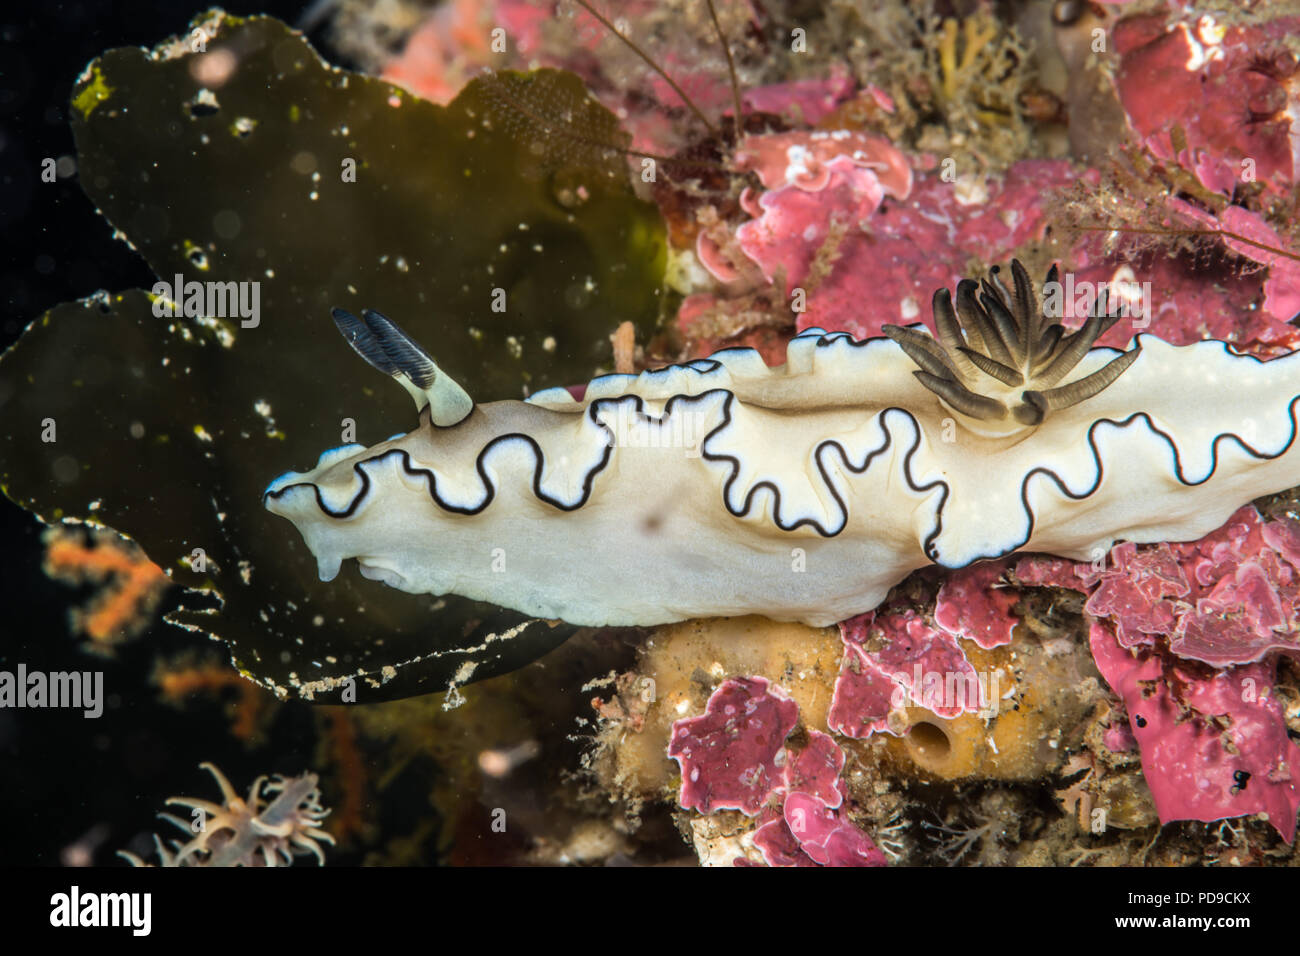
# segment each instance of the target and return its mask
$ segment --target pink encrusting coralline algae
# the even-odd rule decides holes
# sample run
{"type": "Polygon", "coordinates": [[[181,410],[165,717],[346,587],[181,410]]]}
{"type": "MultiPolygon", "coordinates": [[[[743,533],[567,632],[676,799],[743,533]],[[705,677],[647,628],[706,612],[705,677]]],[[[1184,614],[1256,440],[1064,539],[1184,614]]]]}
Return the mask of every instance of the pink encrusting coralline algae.
{"type": "MultiPolygon", "coordinates": [[[[1259,214],[1237,206],[1227,206],[1217,217],[1179,198],[1171,198],[1168,206],[1192,224],[1233,235],[1223,235],[1223,242],[1229,250],[1257,264],[1268,272],[1263,285],[1263,321],[1255,323],[1254,341],[1277,347],[1269,353],[1300,347],[1300,334],[1290,322],[1300,311],[1300,260],[1272,251],[1287,248],[1287,242],[1259,214]]],[[[1232,330],[1212,327],[1207,319],[1206,336],[1234,341],[1239,338],[1232,330]]]]}
{"type": "Polygon", "coordinates": [[[890,726],[890,714],[907,705],[920,706],[945,719],[983,711],[996,702],[990,701],[959,641],[968,639],[985,650],[1010,643],[1017,618],[1010,612],[1020,594],[1001,582],[1007,561],[989,561],[947,575],[940,588],[934,616],[936,627],[930,626],[915,609],[894,603],[840,623],[845,652],[827,719],[832,730],[853,738],[864,738],[880,732],[902,733],[904,726],[890,726]],[[963,694],[951,694],[951,685],[967,689],[963,694]]]}
{"type": "Polygon", "coordinates": [[[1091,631],[1092,653],[1105,679],[1124,701],[1141,757],[1143,772],[1162,823],[1186,819],[1206,821],[1263,813],[1288,843],[1293,842],[1300,799],[1300,747],[1290,740],[1280,703],[1268,693],[1276,676],[1276,659],[1212,671],[1182,663],[1159,647],[1125,650],[1105,624],[1094,621],[1091,631]]]}
{"type": "MultiPolygon", "coordinates": [[[[1211,210],[1171,195],[1153,212],[1169,230],[1199,229],[1256,266],[1212,276],[1159,254],[1131,262],[1108,251],[1095,232],[1057,234],[1070,245],[1062,266],[1081,287],[1129,282],[1151,284],[1147,312],[1124,318],[1100,342],[1122,348],[1135,333],[1153,334],[1179,345],[1214,337],[1266,358],[1300,347],[1300,331],[1288,323],[1300,310],[1300,258],[1279,252],[1292,244],[1257,211],[1224,202],[1250,183],[1261,183],[1266,200],[1289,197],[1300,167],[1300,61],[1282,42],[1300,28],[1300,17],[1224,29],[1208,16],[1179,19],[1161,14],[1120,20],[1114,31],[1121,62],[1115,85],[1129,124],[1153,159],[1182,168],[1223,199],[1211,210]]],[[[957,169],[951,157],[907,156],[882,139],[860,131],[818,129],[747,137],[735,153],[735,166],[758,172],[764,190],[742,194],[741,207],[750,219],[734,228],[736,246],[792,306],[798,330],[817,327],[865,338],[879,336],[884,323],[932,323],[928,303],[934,289],[954,286],[972,261],[998,262],[1047,237],[1052,199],[1072,188],[1100,188],[1102,173],[1064,160],[1022,159],[996,175],[957,169]]],[[[747,287],[749,271],[716,255],[716,233],[696,249],[703,265],[721,284],[719,307],[722,312],[731,286],[747,287]]],[[[1096,299],[1090,294],[1076,304],[1069,295],[1063,317],[1068,326],[1080,325],[1096,299]]],[[[707,299],[691,297],[681,323],[708,309],[707,299]]],[[[1089,228],[1142,226],[1146,223],[1097,223],[1089,228]]]]}
{"type": "Polygon", "coordinates": [[[927,708],[940,717],[951,718],[967,712],[977,712],[988,705],[979,691],[976,672],[952,633],[928,626],[914,609],[888,606],[878,612],[869,612],[841,623],[840,628],[846,654],[836,684],[827,721],[832,730],[857,739],[888,729],[889,714],[910,703],[927,708]],[[974,690],[953,700],[944,692],[951,675],[960,675],[962,686],[974,690]]]}
{"type": "Polygon", "coordinates": [[[1089,594],[1083,610],[1091,617],[1091,649],[1099,670],[1124,703],[1161,822],[1184,819],[1209,820],[1263,813],[1288,842],[1293,842],[1300,799],[1300,749],[1289,737],[1282,705],[1272,693],[1279,653],[1300,656],[1300,521],[1287,518],[1264,522],[1253,505],[1238,510],[1224,526],[1197,542],[1140,546],[1125,542],[1115,546],[1104,566],[1036,556],[1020,560],[1013,575],[1022,584],[1064,587],[1089,594]]]}
{"type": "Polygon", "coordinates": [[[675,722],[668,753],[679,762],[682,773],[681,806],[707,813],[720,809],[734,809],[753,817],[762,808],[778,777],[779,761],[784,760],[783,742],[798,721],[798,706],[778,687],[771,687],[763,677],[733,679],[726,681],[711,695],[704,715],[675,722]]]}
{"type": "Polygon", "coordinates": [[[1010,612],[1020,596],[1015,589],[1002,585],[1001,580],[1007,566],[1007,561],[986,561],[949,573],[936,596],[935,623],[952,635],[973,641],[985,650],[1011,643],[1017,618],[1010,612]]]}
{"type": "Polygon", "coordinates": [[[1220,23],[1211,13],[1197,15],[1188,8],[1183,16],[1169,17],[1165,12],[1122,19],[1111,32],[1120,63],[1114,81],[1130,126],[1155,157],[1182,165],[1210,190],[1230,197],[1243,182],[1259,182],[1268,190],[1284,196],[1295,182],[1300,165],[1300,136],[1294,132],[1300,83],[1295,53],[1286,44],[1300,33],[1300,17],[1262,18],[1252,23],[1220,23]]]}
{"type": "Polygon", "coordinates": [[[682,778],[679,802],[683,808],[706,813],[730,808],[759,819],[752,840],[769,866],[878,866],[887,863],[883,852],[847,817],[847,793],[842,777],[846,756],[830,736],[810,728],[803,748],[791,751],[785,740],[798,722],[798,707],[783,690],[761,677],[742,677],[725,680],[710,697],[704,715],[678,720],[672,725],[669,755],[679,762],[682,778]]]}
{"type": "Polygon", "coordinates": [[[1264,522],[1255,508],[1247,505],[1216,531],[1196,542],[1152,545],[1116,544],[1105,561],[1079,562],[1038,555],[987,562],[944,576],[931,626],[914,609],[896,603],[841,623],[845,655],[828,715],[829,729],[851,738],[906,731],[905,722],[891,726],[891,716],[910,703],[947,718],[978,711],[985,700],[948,699],[941,683],[926,684],[927,678],[964,674],[963,687],[979,688],[960,642],[968,639],[987,649],[1009,642],[1017,618],[1010,612],[1021,592],[1007,585],[1064,587],[1088,595],[1083,610],[1091,622],[1091,649],[1100,672],[1127,708],[1129,724],[1111,724],[1104,741],[1112,751],[1138,750],[1161,822],[1188,819],[1205,821],[1264,813],[1288,843],[1294,840],[1300,786],[1300,748],[1289,739],[1282,703],[1271,693],[1279,654],[1300,655],[1300,521],[1288,518],[1264,522]]]}
{"type": "Polygon", "coordinates": [[[1300,636],[1296,628],[1300,603],[1300,522],[1287,517],[1265,523],[1252,505],[1238,510],[1222,527],[1196,542],[1139,546],[1128,542],[1114,546],[1104,567],[1038,555],[1019,560],[1013,576],[1022,584],[1048,584],[1088,593],[1085,612],[1112,621],[1121,647],[1155,643],[1162,634],[1168,636],[1170,649],[1177,656],[1220,667],[1257,662],[1274,650],[1300,656],[1300,636]]]}
{"type": "MultiPolygon", "coordinates": [[[[745,285],[754,266],[769,283],[784,278],[784,300],[798,304],[795,327],[847,332],[860,339],[880,336],[882,325],[923,323],[934,332],[929,302],[934,289],[954,287],[973,258],[996,263],[1046,235],[1049,196],[1077,183],[1097,185],[1099,174],[1062,160],[1020,160],[998,177],[952,182],[939,169],[902,174],[905,157],[882,140],[857,133],[816,131],[748,137],[737,159],[760,173],[765,191],[742,193],[741,206],[751,218],[734,229],[735,245],[749,263],[731,262],[719,253],[715,238],[701,234],[696,250],[701,263],[722,285],[721,293],[692,295],[679,321],[685,326],[712,303],[724,303],[729,284],[745,285]]],[[[1213,336],[1267,358],[1300,346],[1300,330],[1287,323],[1300,308],[1300,261],[1267,250],[1289,244],[1257,214],[1231,205],[1217,217],[1173,198],[1167,211],[1177,217],[1170,226],[1240,233],[1251,242],[1222,237],[1228,250],[1259,265],[1243,274],[1216,276],[1214,281],[1163,255],[1147,256],[1135,267],[1100,252],[1094,235],[1080,234],[1071,248],[1062,318],[1068,326],[1082,325],[1102,283],[1121,289],[1150,284],[1152,301],[1124,303],[1126,314],[1100,341],[1121,348],[1137,333],[1153,334],[1180,346],[1213,336]]]]}
{"type": "MultiPolygon", "coordinates": [[[[972,256],[994,260],[1041,236],[1045,223],[1042,192],[1070,184],[1078,176],[1067,161],[1025,160],[1002,177],[967,189],[945,179],[941,171],[916,174],[905,156],[881,137],[845,130],[817,131],[748,136],[737,153],[737,165],[758,172],[765,191],[742,194],[741,206],[751,218],[734,230],[738,246],[770,282],[784,276],[787,301],[803,288],[806,300],[797,317],[797,329],[817,327],[865,338],[879,336],[882,324],[931,322],[928,304],[934,289],[952,286],[962,277],[972,256]]],[[[740,275],[735,263],[722,263],[707,239],[696,249],[704,266],[724,285],[740,275]]]]}

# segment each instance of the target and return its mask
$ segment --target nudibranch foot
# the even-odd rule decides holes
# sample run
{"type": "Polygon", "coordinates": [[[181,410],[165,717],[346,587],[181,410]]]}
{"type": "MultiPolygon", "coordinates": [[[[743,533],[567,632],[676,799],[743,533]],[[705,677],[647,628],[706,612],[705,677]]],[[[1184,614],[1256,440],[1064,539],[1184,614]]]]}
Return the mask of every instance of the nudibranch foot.
{"type": "MultiPolygon", "coordinates": [[[[944,292],[935,297],[937,341],[918,325],[865,341],[812,328],[790,340],[785,365],[769,368],[754,350],[734,349],[638,375],[605,375],[590,382],[580,400],[563,387],[539,391],[526,400],[483,403],[447,426],[436,373],[418,428],[370,448],[349,446],[326,453],[312,471],[282,475],[265,492],[266,508],[295,522],[326,579],[353,557],[365,576],[407,591],[461,596],[576,625],[654,625],[696,617],[749,614],[822,626],[874,608],[907,573],[931,563],[954,569],[1024,548],[1081,560],[1104,554],[1115,541],[1193,540],[1210,532],[1246,501],[1300,484],[1295,408],[1300,398],[1300,352],[1263,362],[1212,340],[1181,347],[1143,336],[1127,351],[1092,347],[1110,320],[1094,315],[1076,333],[1044,320],[1023,268],[1015,263],[1013,295],[996,278],[986,280],[978,307],[970,280],[958,287],[956,313],[944,292]],[[982,415],[985,401],[1002,405],[1002,419],[982,415]]],[[[353,345],[379,368],[416,387],[427,382],[425,353],[374,312],[339,324],[353,345]]]]}

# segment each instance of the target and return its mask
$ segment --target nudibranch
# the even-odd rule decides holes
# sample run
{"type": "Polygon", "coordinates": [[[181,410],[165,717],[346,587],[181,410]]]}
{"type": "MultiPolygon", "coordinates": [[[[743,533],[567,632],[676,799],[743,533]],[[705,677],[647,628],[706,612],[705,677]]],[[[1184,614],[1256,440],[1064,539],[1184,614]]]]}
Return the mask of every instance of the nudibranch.
{"type": "Polygon", "coordinates": [[[697,617],[750,614],[823,626],[874,608],[906,574],[930,563],[953,569],[1022,549],[1089,561],[1120,539],[1143,542],[1197,539],[1220,525],[1243,502],[1300,484],[1295,405],[1300,396],[1300,353],[1260,361],[1216,340],[1178,347],[1142,334],[1129,352],[1094,346],[1110,322],[1096,314],[1074,334],[1046,318],[1028,274],[1015,262],[1011,289],[999,279],[959,284],[955,304],[945,289],[933,298],[938,339],[917,325],[864,341],[811,328],[790,341],[785,365],[771,368],[751,349],[734,349],[637,375],[605,375],[592,380],[579,399],[566,388],[549,388],[523,400],[474,404],[398,326],[372,311],[359,318],[336,311],[335,322],[356,351],[416,395],[419,427],[368,449],[354,444],[326,452],[311,472],[283,474],[265,492],[265,506],[295,523],[328,581],[353,557],[363,575],[410,592],[451,593],[578,625],[654,625],[697,617]]]}

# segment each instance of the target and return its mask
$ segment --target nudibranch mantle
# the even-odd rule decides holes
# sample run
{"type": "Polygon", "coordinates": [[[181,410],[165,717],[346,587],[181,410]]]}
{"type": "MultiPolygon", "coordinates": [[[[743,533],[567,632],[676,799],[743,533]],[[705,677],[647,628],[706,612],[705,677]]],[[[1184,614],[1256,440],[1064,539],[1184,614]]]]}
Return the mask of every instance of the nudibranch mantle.
{"type": "MultiPolygon", "coordinates": [[[[1021,549],[1089,561],[1120,539],[1143,542],[1199,539],[1247,501],[1300,484],[1295,405],[1300,396],[1300,352],[1261,362],[1214,340],[1179,347],[1142,335],[1129,370],[1088,400],[1052,413],[1040,424],[1000,438],[961,427],[950,408],[918,380],[915,363],[896,342],[809,329],[790,341],[786,365],[769,368],[753,349],[728,349],[703,359],[635,375],[606,375],[590,382],[581,400],[559,387],[523,399],[479,404],[451,426],[434,426],[426,403],[416,430],[369,448],[353,445],[327,452],[312,471],[282,475],[265,492],[265,506],[295,523],[328,581],[353,557],[364,575],[409,592],[452,593],[579,625],[654,625],[698,617],[750,614],[825,626],[877,606],[901,578],[930,561],[951,569],[1021,549]]],[[[1065,381],[1086,378],[1123,353],[1095,347],[1065,381]]]]}

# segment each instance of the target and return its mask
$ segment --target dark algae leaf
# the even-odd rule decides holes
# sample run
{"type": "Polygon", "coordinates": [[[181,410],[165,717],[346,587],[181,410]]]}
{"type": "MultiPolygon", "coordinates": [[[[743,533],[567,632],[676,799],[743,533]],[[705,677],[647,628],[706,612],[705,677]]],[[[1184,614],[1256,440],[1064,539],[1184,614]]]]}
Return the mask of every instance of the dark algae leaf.
{"type": "MultiPolygon", "coordinates": [[[[607,332],[626,318],[648,331],[656,316],[666,247],[657,210],[635,199],[626,180],[603,154],[585,166],[554,171],[547,148],[503,126],[494,97],[503,80],[475,79],[447,108],[423,101],[381,81],[328,67],[301,38],[273,19],[216,18],[197,28],[214,32],[203,54],[113,50],[94,62],[74,91],[72,115],[83,187],[109,221],[126,235],[161,279],[260,281],[262,316],[281,330],[330,337],[330,308],[374,308],[392,317],[435,350],[439,365],[479,401],[522,397],[525,389],[584,382],[609,353],[607,332]]],[[[603,136],[614,118],[585,93],[577,76],[549,70],[511,84],[552,90],[551,99],[604,114],[603,136]]]]}
{"type": "MultiPolygon", "coordinates": [[[[374,443],[417,424],[410,398],[359,360],[335,329],[330,309],[377,310],[397,320],[476,401],[516,398],[539,388],[583,382],[608,355],[608,332],[626,318],[648,331],[657,317],[665,251],[662,223],[604,153],[558,168],[518,130],[494,129],[485,81],[474,81],[446,108],[414,98],[382,81],[328,67],[302,38],[276,20],[207,14],[190,35],[154,49],[113,49],[89,65],[73,91],[72,112],[81,181],[90,198],[167,286],[65,304],[40,317],[0,361],[0,481],[9,497],[47,521],[88,517],[131,536],[181,585],[199,591],[171,619],[226,639],[242,672],[280,692],[334,700],[350,676],[359,701],[436,691],[518,667],[563,642],[573,629],[460,598],[410,595],[361,578],[353,567],[326,585],[302,540],[262,506],[261,493],[277,474],[314,465],[322,450],[348,442],[374,443]],[[196,298],[174,288],[177,275],[208,293],[196,298]],[[160,293],[182,302],[181,316],[168,315],[160,293]]],[[[528,82],[554,88],[556,102],[590,102],[573,75],[543,70],[528,82]]]]}

